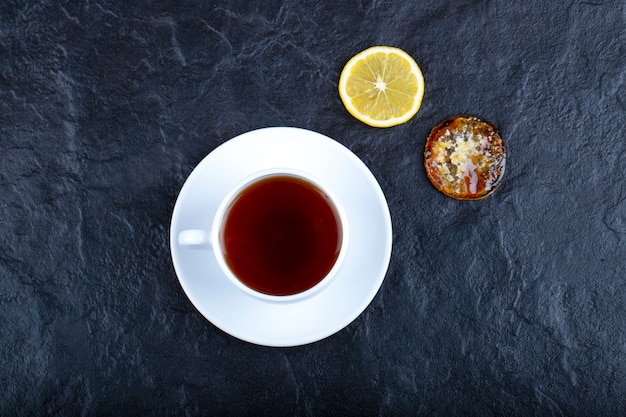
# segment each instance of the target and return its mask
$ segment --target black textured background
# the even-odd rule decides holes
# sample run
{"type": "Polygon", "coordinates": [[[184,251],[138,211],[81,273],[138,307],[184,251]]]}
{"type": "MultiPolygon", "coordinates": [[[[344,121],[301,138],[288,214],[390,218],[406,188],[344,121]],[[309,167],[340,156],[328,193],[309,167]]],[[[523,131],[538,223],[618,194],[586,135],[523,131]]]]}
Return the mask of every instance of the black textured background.
{"type": "Polygon", "coordinates": [[[625,1],[329,1],[14,1],[0,4],[0,415],[209,415],[626,416],[626,6],[625,1]],[[249,130],[278,124],[306,128],[331,136],[357,154],[375,174],[388,200],[394,227],[393,253],[386,281],[370,306],[353,324],[329,338],[304,347],[277,349],[246,344],[218,330],[196,312],[180,288],[170,260],[168,227],[176,196],[187,175],[204,156],[227,139],[249,130]],[[429,129],[445,117],[465,112],[489,119],[501,130],[509,158],[503,185],[488,200],[461,203],[441,195],[429,183],[423,167],[423,149],[429,129]],[[412,55],[423,70],[427,86],[422,109],[409,123],[388,129],[371,128],[350,117],[338,97],[337,83],[342,66],[357,52],[376,44],[398,46],[412,55]]]}

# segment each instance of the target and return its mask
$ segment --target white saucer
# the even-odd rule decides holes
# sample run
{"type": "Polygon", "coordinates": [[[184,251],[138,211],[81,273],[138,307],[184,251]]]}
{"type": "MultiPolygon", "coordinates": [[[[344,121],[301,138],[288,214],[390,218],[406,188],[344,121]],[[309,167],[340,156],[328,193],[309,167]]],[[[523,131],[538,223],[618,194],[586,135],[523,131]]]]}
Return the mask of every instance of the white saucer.
{"type": "Polygon", "coordinates": [[[302,345],[320,340],[341,330],[359,316],[374,298],[384,279],[391,256],[392,232],[390,213],[382,190],[373,175],[361,160],[341,144],[321,134],[303,129],[286,127],[274,127],[247,132],[224,143],[203,159],[190,175],[180,192],[173,213],[170,234],[173,263],[182,288],[196,308],[212,323],[225,332],[242,340],[260,345],[281,347],[302,345]],[[231,188],[254,172],[278,167],[294,169],[310,172],[326,184],[343,205],[349,222],[349,241],[348,252],[339,275],[319,292],[311,297],[291,302],[270,302],[253,297],[235,286],[223,273],[209,249],[201,250],[178,246],[176,238],[181,231],[189,229],[210,229],[212,220],[219,204],[231,188]]]}

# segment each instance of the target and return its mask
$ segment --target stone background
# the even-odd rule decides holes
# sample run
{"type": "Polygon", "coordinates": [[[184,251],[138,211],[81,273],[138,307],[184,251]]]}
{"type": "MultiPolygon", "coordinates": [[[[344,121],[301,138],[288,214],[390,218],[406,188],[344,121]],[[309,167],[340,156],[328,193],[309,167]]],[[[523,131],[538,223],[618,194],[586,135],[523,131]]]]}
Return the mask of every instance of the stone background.
{"type": "Polygon", "coordinates": [[[352,1],[118,1],[10,0],[0,3],[0,415],[242,415],[589,416],[626,415],[626,4],[622,1],[352,1]],[[221,143],[250,129],[284,125],[311,129],[330,136],[356,153],[376,176],[388,200],[394,227],[393,254],[385,282],[369,308],[343,331],[312,345],[281,349],[253,346],[223,333],[197,313],[179,286],[169,254],[169,220],[179,189],[195,165],[221,143]],[[495,123],[504,139],[509,159],[503,185],[485,201],[458,203],[432,188],[423,168],[423,149],[429,129],[445,117],[461,113],[475,114],[495,123]],[[344,108],[336,91],[339,74],[350,56],[377,44],[401,47],[414,57],[423,70],[427,86],[422,109],[409,123],[388,129],[374,129],[353,119],[344,108]]]}

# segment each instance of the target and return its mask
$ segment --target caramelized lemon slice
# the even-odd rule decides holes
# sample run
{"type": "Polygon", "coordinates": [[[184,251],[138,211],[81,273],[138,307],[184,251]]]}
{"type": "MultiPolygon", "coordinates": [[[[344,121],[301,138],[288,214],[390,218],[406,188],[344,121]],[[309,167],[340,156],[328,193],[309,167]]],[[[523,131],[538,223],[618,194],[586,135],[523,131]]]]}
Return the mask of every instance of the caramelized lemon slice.
{"type": "Polygon", "coordinates": [[[500,185],[505,169],[506,158],[502,139],[492,124],[473,116],[458,116],[446,119],[433,128],[427,140],[424,156],[426,172],[433,185],[440,191],[453,198],[460,200],[475,200],[484,198],[493,192],[500,185]]]}
{"type": "Polygon", "coordinates": [[[374,46],[363,51],[351,58],[345,66],[341,74],[338,87],[340,96],[347,110],[357,119],[369,125],[376,127],[391,127],[405,122],[412,118],[420,108],[424,92],[424,80],[420,69],[414,60],[405,52],[398,48],[383,46],[374,46]]]}

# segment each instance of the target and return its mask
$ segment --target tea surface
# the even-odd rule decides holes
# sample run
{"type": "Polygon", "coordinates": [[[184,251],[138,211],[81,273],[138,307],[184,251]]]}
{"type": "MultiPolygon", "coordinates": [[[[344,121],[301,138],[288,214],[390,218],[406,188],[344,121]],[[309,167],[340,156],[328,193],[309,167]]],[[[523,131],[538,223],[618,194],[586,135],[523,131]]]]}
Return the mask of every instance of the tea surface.
{"type": "Polygon", "coordinates": [[[302,292],[316,285],[327,275],[337,260],[341,248],[342,229],[338,213],[330,198],[318,187],[305,179],[289,175],[274,175],[260,179],[245,187],[233,200],[226,212],[220,237],[225,258],[228,265],[241,282],[254,290],[271,295],[290,295],[302,292]]]}

